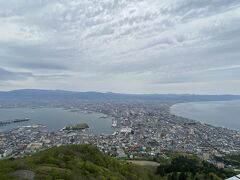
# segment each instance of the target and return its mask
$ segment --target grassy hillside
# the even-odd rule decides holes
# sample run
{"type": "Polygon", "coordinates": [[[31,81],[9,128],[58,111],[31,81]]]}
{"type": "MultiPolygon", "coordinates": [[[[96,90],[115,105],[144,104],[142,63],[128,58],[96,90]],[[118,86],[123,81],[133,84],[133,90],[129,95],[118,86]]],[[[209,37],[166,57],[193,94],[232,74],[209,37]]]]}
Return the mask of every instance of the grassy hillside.
{"type": "Polygon", "coordinates": [[[156,173],[160,175],[163,179],[184,180],[194,179],[195,180],[219,180],[234,176],[236,173],[232,171],[224,169],[218,168],[215,166],[205,161],[203,161],[197,157],[192,155],[178,155],[180,156],[176,156],[168,162],[160,163],[161,164],[157,169],[156,173]]]}
{"type": "Polygon", "coordinates": [[[47,179],[51,180],[58,179],[74,180],[83,179],[88,179],[92,180],[97,179],[120,180],[147,180],[162,179],[185,180],[191,179],[200,180],[213,180],[224,179],[236,174],[233,172],[218,168],[209,163],[203,161],[192,155],[183,155],[175,153],[169,156],[167,160],[160,157],[154,161],[161,163],[158,167],[154,166],[140,166],[129,163],[126,161],[121,161],[110,157],[100,152],[96,147],[89,145],[68,145],[66,146],[56,147],[37,153],[30,157],[26,157],[21,159],[9,159],[0,161],[0,180],[15,179],[30,179],[43,180],[47,179]]]}
{"type": "Polygon", "coordinates": [[[224,163],[225,164],[230,165],[236,168],[236,169],[240,169],[240,154],[235,154],[237,155],[228,155],[224,157],[215,157],[216,160],[224,163]]]}
{"type": "Polygon", "coordinates": [[[157,179],[157,177],[151,170],[128,163],[124,161],[120,161],[113,158],[107,156],[102,153],[96,148],[92,146],[88,145],[67,145],[69,146],[64,146],[50,149],[36,154],[31,157],[26,157],[22,159],[12,159],[0,161],[0,179],[15,179],[21,177],[30,177],[34,175],[34,179],[100,179],[145,179],[143,180],[152,179],[157,179]]]}

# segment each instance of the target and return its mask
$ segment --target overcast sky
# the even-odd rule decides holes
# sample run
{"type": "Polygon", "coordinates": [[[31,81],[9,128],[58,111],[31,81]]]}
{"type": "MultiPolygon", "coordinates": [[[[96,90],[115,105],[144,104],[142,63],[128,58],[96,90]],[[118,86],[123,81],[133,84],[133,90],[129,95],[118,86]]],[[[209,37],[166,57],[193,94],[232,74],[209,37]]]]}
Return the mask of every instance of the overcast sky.
{"type": "Polygon", "coordinates": [[[7,90],[29,88],[52,89],[60,89],[80,91],[105,91],[132,93],[187,93],[210,94],[240,94],[240,0],[234,0],[0,0],[0,90],[7,90]]]}

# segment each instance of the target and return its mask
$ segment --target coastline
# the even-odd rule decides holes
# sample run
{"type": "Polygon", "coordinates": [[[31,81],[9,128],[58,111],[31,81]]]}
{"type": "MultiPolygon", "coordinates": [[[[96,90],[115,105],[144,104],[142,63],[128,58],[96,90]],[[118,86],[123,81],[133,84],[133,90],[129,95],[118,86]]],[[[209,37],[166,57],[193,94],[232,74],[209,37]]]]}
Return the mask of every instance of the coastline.
{"type": "MultiPolygon", "coordinates": [[[[198,122],[205,125],[209,125],[212,126],[216,128],[221,128],[233,131],[240,132],[240,128],[238,125],[238,128],[232,128],[227,125],[229,125],[228,123],[222,124],[217,124],[220,122],[214,123],[211,121],[216,121],[216,119],[205,118],[201,118],[195,117],[194,119],[194,115],[191,110],[184,110],[187,106],[190,107],[196,111],[197,108],[192,106],[190,105],[207,105],[212,106],[216,105],[231,104],[231,105],[239,102],[240,104],[240,100],[236,99],[236,100],[218,101],[203,101],[185,102],[181,102],[173,104],[169,106],[169,112],[172,116],[173,115],[186,119],[190,119],[189,120],[198,122]],[[176,111],[177,108],[181,109],[182,107],[182,110],[179,110],[179,112],[176,111]],[[191,117],[188,115],[191,114],[191,117]],[[186,112],[188,113],[185,113],[186,112]]],[[[199,112],[197,113],[201,114],[202,113],[207,114],[207,112],[203,112],[203,110],[199,109],[198,110],[199,112]]],[[[229,122],[229,120],[226,120],[226,122],[229,122]]],[[[222,114],[222,111],[221,112],[222,114]]]]}
{"type": "MultiPolygon", "coordinates": [[[[19,111],[16,113],[16,117],[30,117],[31,121],[27,122],[24,122],[20,125],[23,126],[37,124],[42,124],[47,127],[47,131],[52,132],[57,132],[69,124],[88,123],[93,134],[100,134],[104,133],[109,134],[113,133],[114,131],[112,128],[112,121],[110,121],[110,117],[106,118],[100,118],[106,114],[95,112],[87,113],[81,110],[77,111],[70,111],[62,107],[45,107],[35,108],[33,112],[31,107],[25,107],[23,108],[19,107],[15,107],[13,108],[1,108],[1,113],[3,110],[7,117],[8,115],[6,114],[12,114],[8,112],[19,111]],[[54,124],[58,123],[56,128],[54,124]],[[44,117],[42,119],[42,113],[44,117]],[[27,114],[27,116],[24,115],[27,114]],[[58,114],[61,113],[60,115],[58,114]],[[48,121],[51,120],[53,121],[48,121]],[[95,124],[97,123],[98,125],[95,124]],[[61,124],[62,126],[59,125],[61,124]]],[[[11,124],[11,126],[4,127],[0,127],[0,132],[7,132],[18,127],[17,125],[11,124]]],[[[12,116],[14,117],[9,117],[10,119],[15,117],[15,115],[12,116]]]]}

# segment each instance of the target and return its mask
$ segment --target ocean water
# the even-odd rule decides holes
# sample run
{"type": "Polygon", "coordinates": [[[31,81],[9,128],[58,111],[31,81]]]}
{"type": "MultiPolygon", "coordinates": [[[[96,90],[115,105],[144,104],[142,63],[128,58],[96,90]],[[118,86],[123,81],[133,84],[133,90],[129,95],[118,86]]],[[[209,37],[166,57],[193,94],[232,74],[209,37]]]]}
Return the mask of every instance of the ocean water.
{"type": "Polygon", "coordinates": [[[216,101],[204,102],[200,102],[182,103],[174,105],[171,108],[171,113],[184,117],[192,119],[199,121],[219,127],[223,127],[235,130],[240,131],[240,100],[236,100],[232,101],[216,101]]]}
{"type": "Polygon", "coordinates": [[[0,109],[0,121],[4,121],[16,119],[26,118],[30,118],[30,121],[19,123],[12,124],[5,126],[0,127],[0,132],[2,131],[6,131],[15,127],[20,126],[28,125],[39,124],[46,126],[46,129],[50,131],[57,131],[69,124],[83,123],[87,123],[90,127],[89,131],[93,133],[94,134],[99,134],[103,133],[107,134],[111,134],[115,131],[111,128],[112,122],[111,118],[100,118],[105,115],[98,113],[92,113],[74,112],[70,112],[66,110],[58,108],[41,108],[37,109],[25,108],[11,108],[9,109],[0,109]]]}

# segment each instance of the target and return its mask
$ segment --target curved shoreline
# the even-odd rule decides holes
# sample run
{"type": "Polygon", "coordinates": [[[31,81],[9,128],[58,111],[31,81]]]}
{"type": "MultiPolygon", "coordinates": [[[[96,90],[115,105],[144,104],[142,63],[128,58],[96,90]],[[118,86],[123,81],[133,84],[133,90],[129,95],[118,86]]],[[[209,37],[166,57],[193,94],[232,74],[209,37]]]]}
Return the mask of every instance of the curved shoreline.
{"type": "MultiPolygon", "coordinates": [[[[215,102],[218,105],[222,105],[223,103],[225,104],[226,102],[231,104],[235,102],[240,102],[239,100],[230,100],[228,101],[205,101],[187,102],[182,102],[173,104],[169,106],[169,113],[176,116],[187,119],[198,122],[204,124],[213,126],[217,128],[221,128],[230,130],[240,132],[240,128],[238,125],[237,127],[239,128],[233,128],[226,123],[222,123],[219,120],[220,124],[218,122],[217,124],[212,122],[213,121],[218,121],[213,118],[214,119],[210,119],[212,120],[202,117],[204,118],[197,118],[199,117],[194,118],[191,116],[197,116],[193,114],[189,116],[188,114],[183,114],[185,113],[183,109],[183,111],[178,113],[179,112],[174,111],[173,108],[180,108],[176,106],[182,106],[180,105],[187,106],[190,104],[195,104],[197,105],[202,104],[211,105],[211,102],[214,106],[215,102]]],[[[197,110],[200,114],[204,113],[201,109],[197,110]]],[[[189,112],[191,111],[186,111],[189,112]]],[[[225,121],[228,122],[230,121],[225,121]]]]}
{"type": "MultiPolygon", "coordinates": [[[[20,117],[20,115],[25,116],[26,112],[28,112],[26,116],[31,118],[31,123],[25,122],[21,125],[41,124],[45,125],[47,127],[47,131],[52,132],[56,132],[63,128],[64,127],[69,124],[86,123],[88,123],[90,127],[91,133],[96,134],[111,134],[115,132],[112,128],[112,123],[111,118],[106,118],[102,119],[101,117],[105,114],[96,112],[97,113],[85,113],[81,111],[76,112],[72,112],[67,110],[63,108],[55,107],[48,108],[48,107],[32,109],[32,108],[27,107],[21,108],[16,107],[18,108],[4,108],[0,109],[0,110],[6,114],[10,112],[12,113],[15,110],[19,111],[16,115],[16,117],[20,117]],[[37,114],[32,114],[34,113],[29,111],[37,111],[37,114]],[[41,118],[40,116],[42,113],[45,115],[41,118]],[[62,114],[64,115],[66,112],[66,115],[62,117],[62,114]],[[61,114],[61,115],[60,115],[58,115],[60,111],[61,114]],[[56,127],[53,125],[55,123],[56,127]],[[46,111],[46,112],[42,112],[42,111],[46,111]],[[53,114],[54,112],[54,116],[52,116],[53,114]]],[[[6,127],[0,127],[0,132],[6,132],[10,130],[16,128],[14,127],[16,126],[13,125],[6,127]]]]}

